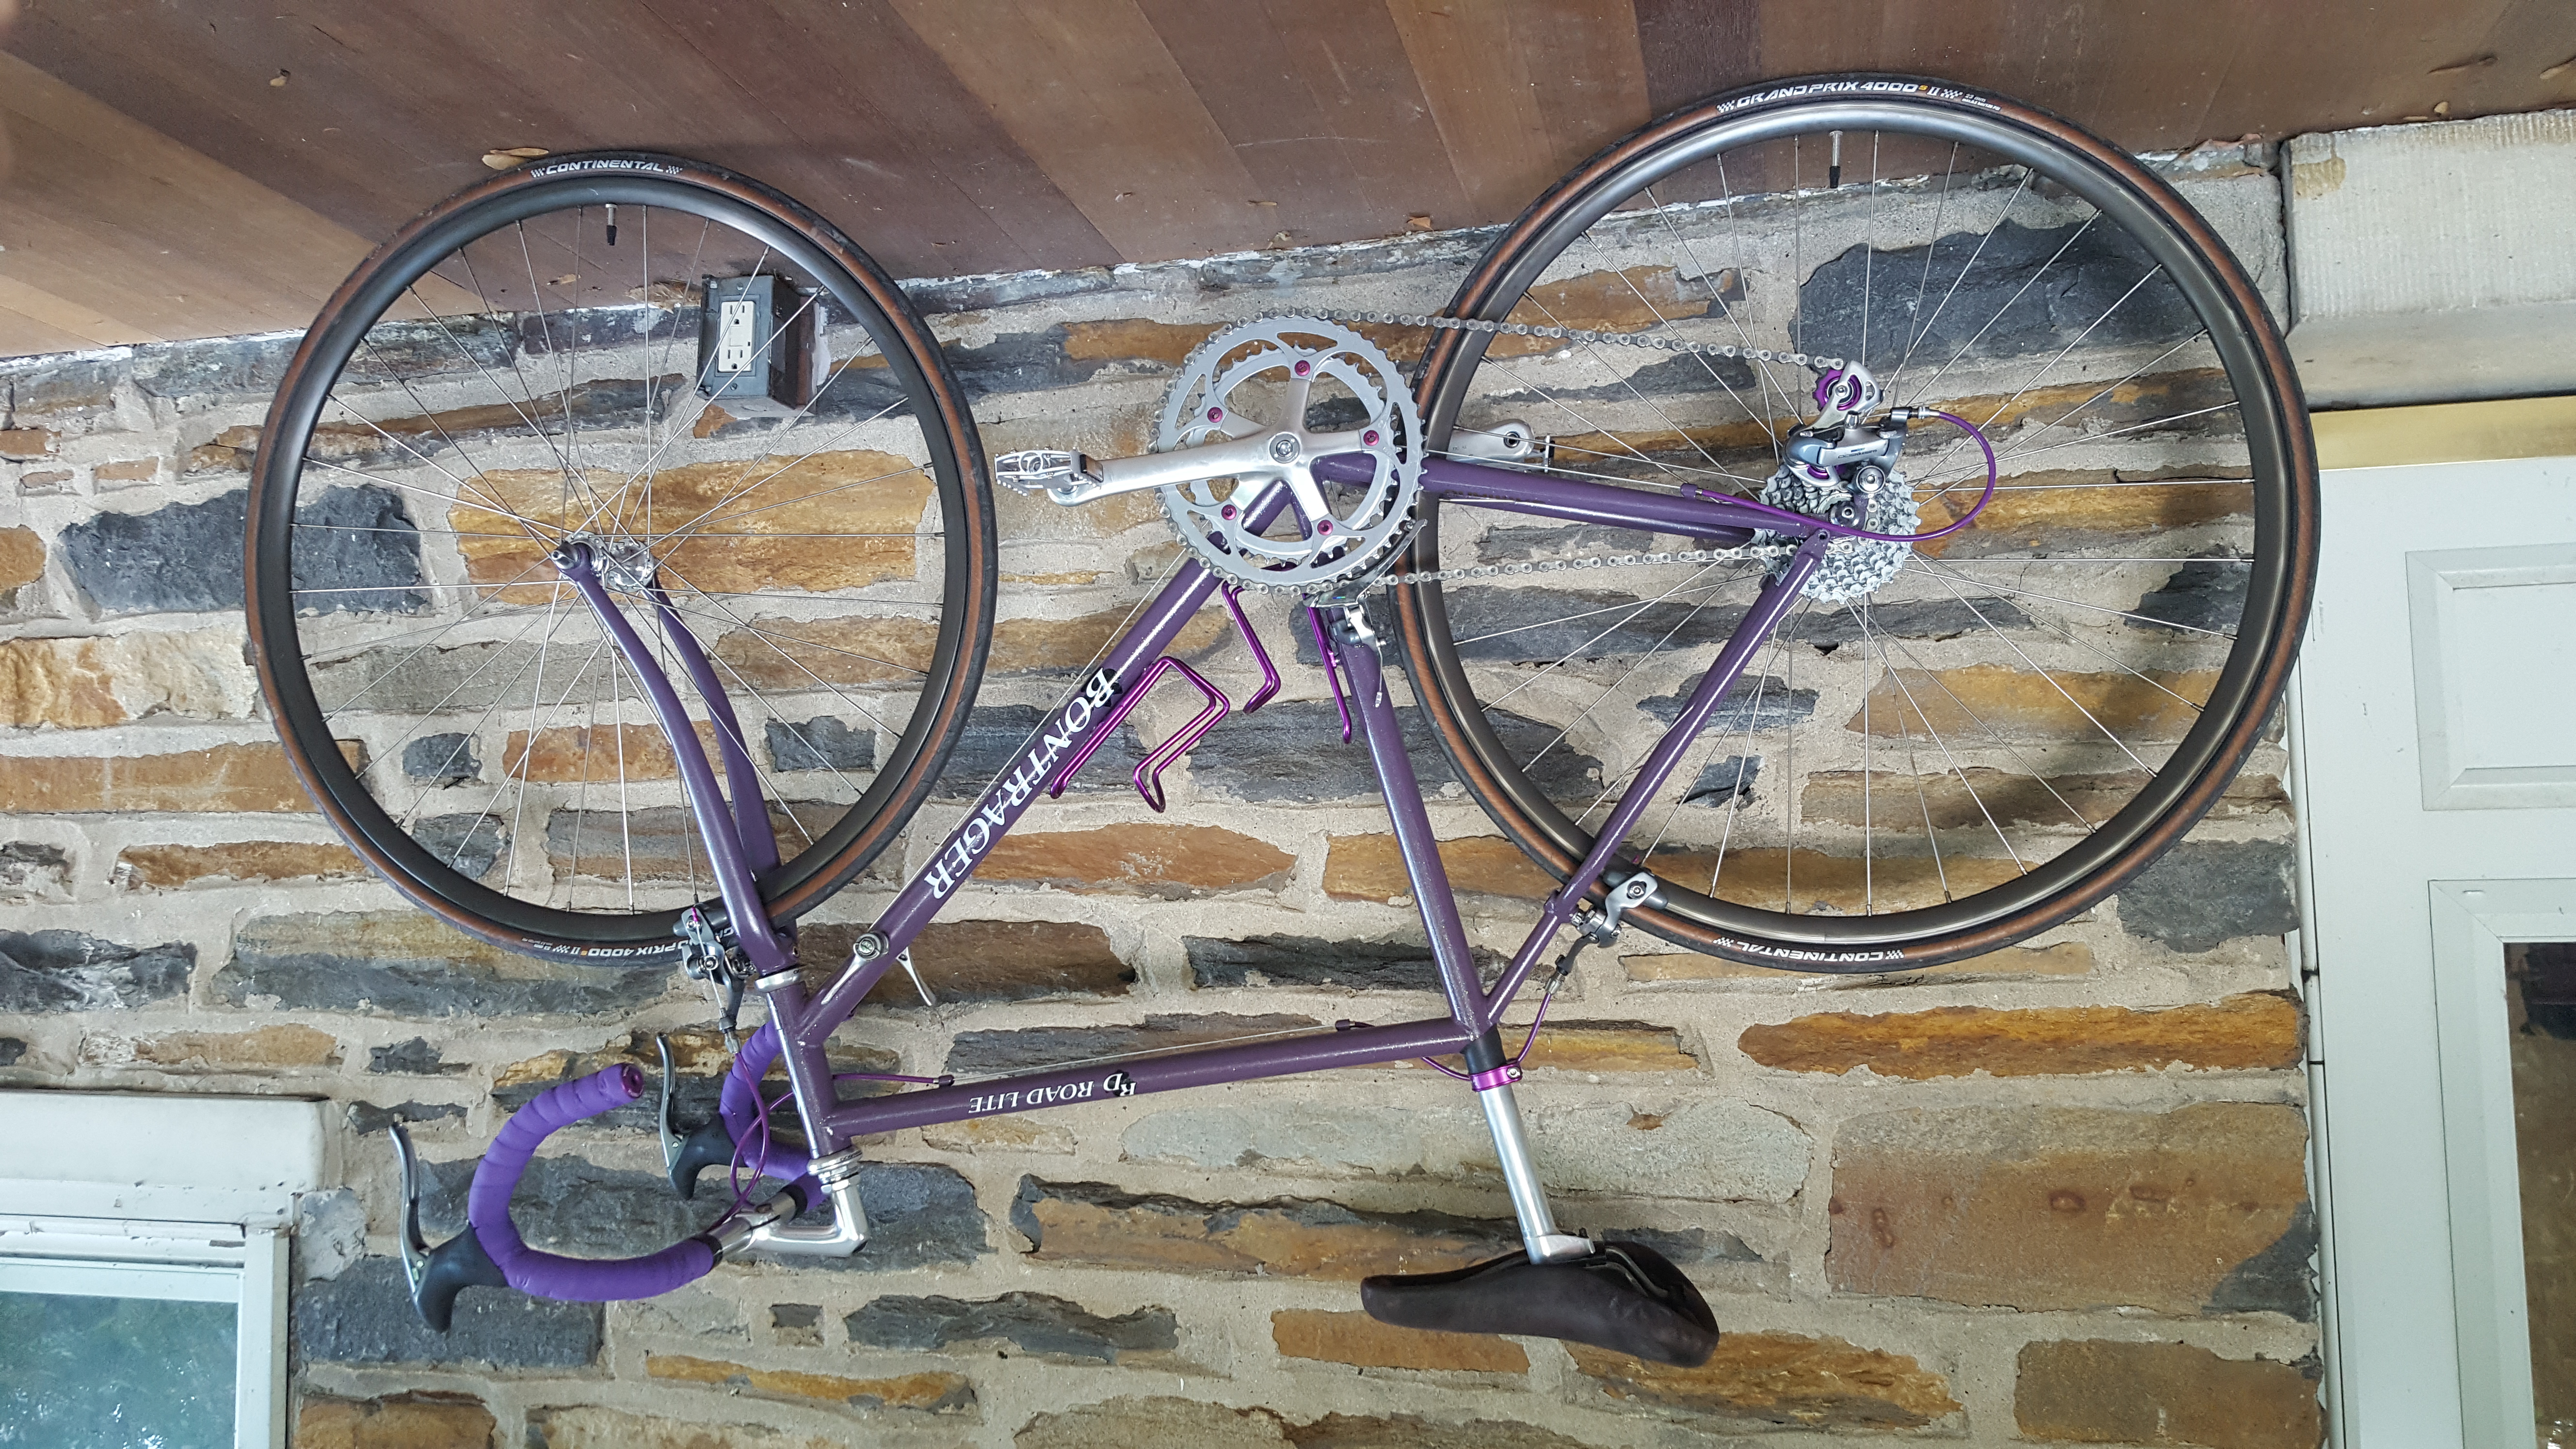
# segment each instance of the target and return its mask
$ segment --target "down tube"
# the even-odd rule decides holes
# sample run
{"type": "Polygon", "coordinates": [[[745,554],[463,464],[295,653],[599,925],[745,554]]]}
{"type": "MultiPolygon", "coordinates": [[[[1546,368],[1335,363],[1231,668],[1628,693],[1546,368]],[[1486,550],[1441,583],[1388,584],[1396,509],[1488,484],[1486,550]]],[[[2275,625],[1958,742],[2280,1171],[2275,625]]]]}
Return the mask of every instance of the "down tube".
{"type": "Polygon", "coordinates": [[[1125,681],[1136,679],[1144,667],[1158,657],[1218,588],[1218,577],[1194,560],[1182,565],[1066,703],[1031,736],[1022,753],[989,789],[874,925],[889,947],[871,962],[855,963],[795,1015],[789,1030],[800,1046],[817,1047],[846,1018],[955,891],[963,885],[986,853],[1046,790],[1056,773],[1103,729],[1125,681]]]}

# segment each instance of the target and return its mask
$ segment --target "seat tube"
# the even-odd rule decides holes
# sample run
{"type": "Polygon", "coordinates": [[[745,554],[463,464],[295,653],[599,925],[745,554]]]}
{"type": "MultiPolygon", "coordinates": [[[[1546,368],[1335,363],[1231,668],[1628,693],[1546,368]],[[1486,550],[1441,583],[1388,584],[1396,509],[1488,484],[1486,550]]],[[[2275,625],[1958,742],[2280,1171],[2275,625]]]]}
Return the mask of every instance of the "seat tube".
{"type": "Polygon", "coordinates": [[[1416,902],[1455,1021],[1477,1034],[1466,1044],[1465,1059],[1490,1131],[1530,1261],[1541,1262],[1584,1256],[1592,1250],[1588,1240],[1558,1232],[1536,1171],[1510,1084],[1519,1070],[1505,1061],[1496,1028],[1477,1029],[1485,1001],[1475,964],[1386,687],[1375,635],[1357,607],[1335,613],[1328,631],[1329,644],[1350,686],[1352,717],[1369,749],[1416,902]]]}

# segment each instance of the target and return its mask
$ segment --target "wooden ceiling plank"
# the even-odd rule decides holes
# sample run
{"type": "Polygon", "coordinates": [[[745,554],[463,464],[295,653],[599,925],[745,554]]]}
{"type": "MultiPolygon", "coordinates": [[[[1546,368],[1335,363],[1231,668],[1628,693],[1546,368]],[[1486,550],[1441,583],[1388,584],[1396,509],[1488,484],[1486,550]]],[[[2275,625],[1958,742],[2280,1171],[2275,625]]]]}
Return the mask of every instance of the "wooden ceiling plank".
{"type": "Polygon", "coordinates": [[[84,224],[157,258],[149,285],[167,291],[185,275],[188,289],[255,310],[292,309],[299,326],[368,250],[365,241],[283,197],[37,73],[0,82],[0,123],[9,126],[16,154],[12,172],[0,188],[7,212],[0,233],[42,218],[64,225],[75,240],[84,224]]]}
{"type": "MultiPolygon", "coordinates": [[[[182,136],[215,160],[307,205],[359,235],[381,236],[466,177],[458,169],[424,185],[420,179],[444,125],[396,102],[405,87],[360,73],[343,45],[314,22],[222,0],[177,7],[140,0],[87,0],[34,7],[10,38],[9,50],[169,136],[182,136]],[[270,86],[283,72],[288,84],[270,86]]],[[[373,7],[331,5],[326,1],[318,18],[339,30],[364,34],[373,7]]],[[[434,49],[418,42],[400,49],[414,71],[432,72],[434,49]]]]}
{"type": "Polygon", "coordinates": [[[1369,215],[1388,217],[1388,232],[1409,224],[1413,216],[1427,216],[1436,229],[1457,225],[1470,213],[1466,192],[1449,157],[1427,97],[1384,0],[1266,0],[1273,15],[1293,17],[1279,21],[1289,56],[1332,134],[1339,137],[1347,168],[1362,191],[1369,215]]]}
{"type": "Polygon", "coordinates": [[[1649,113],[1658,117],[1712,95],[1745,85],[1764,76],[1760,0],[1634,0],[1637,36],[1645,73],[1649,113]]]}
{"type": "Polygon", "coordinates": [[[1561,174],[1601,148],[1645,124],[1652,114],[1636,16],[1630,0],[1564,0],[1556,5],[1513,10],[1513,31],[1557,160],[1554,174],[1561,174]]]}
{"type": "Polygon", "coordinates": [[[53,352],[161,341],[161,337],[120,318],[109,316],[7,275],[0,275],[0,357],[35,352],[53,352]]]}
{"type": "MultiPolygon", "coordinates": [[[[1369,233],[1366,202],[1347,163],[1345,148],[1290,60],[1277,14],[1269,7],[1252,3],[1219,12],[1196,0],[1138,0],[1140,8],[1252,180],[1255,204],[1265,209],[1260,224],[1276,228],[1273,240],[1286,244],[1340,241],[1369,233]]],[[[1401,216],[1379,226],[1374,235],[1402,230],[1401,216]]]]}
{"type": "Polygon", "coordinates": [[[745,0],[717,6],[698,0],[648,0],[714,67],[752,95],[796,146],[785,154],[737,158],[736,163],[831,217],[878,260],[901,275],[943,275],[1099,265],[1117,260],[1115,251],[942,61],[880,0],[745,0]]]}
{"type": "Polygon", "coordinates": [[[1459,219],[1468,225],[1509,220],[1565,169],[1556,153],[1508,7],[1453,5],[1444,0],[1389,0],[1389,11],[1424,90],[1452,164],[1469,199],[1470,215],[1459,219]]]}
{"type": "Polygon", "coordinates": [[[1255,183],[1133,0],[895,0],[893,8],[995,114],[1022,150],[1034,157],[1121,256],[1134,262],[1256,248],[1270,240],[1255,183]]]}

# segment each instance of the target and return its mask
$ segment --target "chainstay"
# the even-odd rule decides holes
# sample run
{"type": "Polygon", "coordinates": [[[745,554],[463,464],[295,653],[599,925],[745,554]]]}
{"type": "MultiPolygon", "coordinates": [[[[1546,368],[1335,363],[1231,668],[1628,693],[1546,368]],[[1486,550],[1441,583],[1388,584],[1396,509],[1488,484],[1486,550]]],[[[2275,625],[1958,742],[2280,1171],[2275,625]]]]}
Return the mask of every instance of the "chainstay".
{"type": "MultiPolygon", "coordinates": [[[[1244,592],[1291,595],[1312,606],[1354,602],[1371,590],[1576,570],[1759,560],[1771,564],[1796,552],[1793,544],[1748,544],[1730,548],[1588,556],[1404,573],[1368,573],[1321,588],[1253,583],[1244,585],[1244,592]]],[[[1337,309],[1298,309],[1262,311],[1254,321],[1322,320],[1345,324],[1390,325],[1549,338],[1585,344],[1610,344],[1654,351],[1774,362],[1828,371],[1846,366],[1844,359],[1628,334],[1422,314],[1405,314],[1337,309]]],[[[1381,569],[1403,555],[1400,547],[1391,551],[1381,569]]]]}

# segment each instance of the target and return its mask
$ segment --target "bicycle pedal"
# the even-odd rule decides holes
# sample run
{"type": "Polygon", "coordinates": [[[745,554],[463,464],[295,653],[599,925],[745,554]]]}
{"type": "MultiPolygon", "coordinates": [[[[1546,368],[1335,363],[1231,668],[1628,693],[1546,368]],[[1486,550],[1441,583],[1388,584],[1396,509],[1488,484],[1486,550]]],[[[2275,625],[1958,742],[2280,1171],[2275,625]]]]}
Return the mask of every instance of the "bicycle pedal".
{"type": "Polygon", "coordinates": [[[1100,483],[1100,472],[1088,456],[1077,451],[1030,449],[1001,453],[992,462],[994,482],[1025,494],[1055,493],[1083,484],[1100,483]]]}

